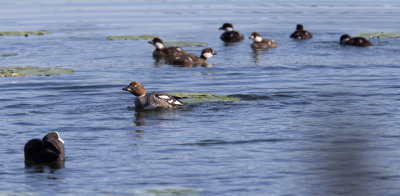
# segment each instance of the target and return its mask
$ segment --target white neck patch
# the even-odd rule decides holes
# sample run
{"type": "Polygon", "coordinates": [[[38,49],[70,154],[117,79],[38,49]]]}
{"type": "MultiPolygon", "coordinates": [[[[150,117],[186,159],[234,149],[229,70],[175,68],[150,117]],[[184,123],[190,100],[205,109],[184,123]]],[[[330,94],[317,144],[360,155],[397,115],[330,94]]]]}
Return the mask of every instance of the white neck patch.
{"type": "Polygon", "coordinates": [[[233,30],[233,28],[231,27],[227,27],[224,29],[228,32],[234,31],[233,30]]]}
{"type": "Polygon", "coordinates": [[[155,44],[158,49],[162,49],[163,48],[163,44],[159,42],[156,42],[155,44]]]}
{"type": "Polygon", "coordinates": [[[58,136],[58,140],[62,143],[64,144],[64,141],[59,137],[58,136]]]}
{"type": "Polygon", "coordinates": [[[207,59],[211,57],[212,57],[212,53],[208,52],[204,53],[203,52],[203,56],[207,59]]]}
{"type": "Polygon", "coordinates": [[[342,44],[350,40],[350,38],[345,38],[341,40],[341,42],[342,44]]]}
{"type": "Polygon", "coordinates": [[[257,35],[254,39],[255,42],[261,42],[262,41],[262,37],[258,36],[257,35]]]}

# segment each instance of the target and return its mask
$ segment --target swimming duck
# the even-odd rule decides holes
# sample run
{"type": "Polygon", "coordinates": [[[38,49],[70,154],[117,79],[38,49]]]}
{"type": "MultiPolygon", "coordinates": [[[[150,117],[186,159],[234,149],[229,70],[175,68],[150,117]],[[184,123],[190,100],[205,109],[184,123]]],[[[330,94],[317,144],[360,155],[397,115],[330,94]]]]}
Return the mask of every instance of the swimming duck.
{"type": "Polygon", "coordinates": [[[178,47],[164,47],[163,42],[160,38],[157,37],[147,43],[154,45],[156,48],[153,53],[153,57],[157,58],[168,57],[166,58],[179,55],[186,54],[186,51],[178,47]]]}
{"type": "Polygon", "coordinates": [[[278,46],[278,43],[273,40],[269,39],[262,39],[261,34],[257,32],[253,32],[249,38],[250,39],[255,41],[251,44],[251,47],[254,49],[273,48],[274,48],[278,46]]]}
{"type": "Polygon", "coordinates": [[[135,103],[135,107],[137,108],[144,109],[167,108],[165,109],[175,108],[183,106],[183,105],[184,104],[177,100],[178,98],[162,92],[154,92],[146,94],[146,90],[142,84],[136,81],[134,81],[124,88],[121,90],[127,91],[131,93],[136,96],[135,103]]]}
{"type": "Polygon", "coordinates": [[[307,39],[312,38],[312,34],[309,32],[305,30],[304,29],[303,25],[301,24],[297,24],[297,26],[295,32],[293,32],[290,36],[291,38],[298,39],[307,39]]]}
{"type": "Polygon", "coordinates": [[[211,55],[216,55],[216,52],[211,48],[206,48],[202,50],[200,57],[195,56],[195,55],[190,53],[182,55],[169,58],[166,60],[166,64],[176,65],[184,67],[192,67],[200,65],[203,66],[203,65],[207,65],[207,59],[208,59],[213,56],[211,55]]]}
{"type": "Polygon", "coordinates": [[[358,46],[363,47],[370,46],[373,44],[370,41],[362,37],[355,37],[351,38],[351,36],[347,34],[345,34],[340,37],[340,44],[347,45],[358,46]]]}
{"type": "Polygon", "coordinates": [[[24,153],[25,161],[29,162],[42,163],[52,163],[66,160],[65,159],[64,142],[60,137],[58,132],[54,131],[47,134],[41,139],[32,139],[25,144],[24,149],[24,153]]]}
{"type": "Polygon", "coordinates": [[[226,42],[236,42],[240,41],[244,39],[244,37],[243,35],[236,31],[234,31],[233,26],[231,23],[224,23],[222,27],[219,28],[219,30],[225,30],[225,31],[222,35],[221,33],[220,39],[226,42]]]}

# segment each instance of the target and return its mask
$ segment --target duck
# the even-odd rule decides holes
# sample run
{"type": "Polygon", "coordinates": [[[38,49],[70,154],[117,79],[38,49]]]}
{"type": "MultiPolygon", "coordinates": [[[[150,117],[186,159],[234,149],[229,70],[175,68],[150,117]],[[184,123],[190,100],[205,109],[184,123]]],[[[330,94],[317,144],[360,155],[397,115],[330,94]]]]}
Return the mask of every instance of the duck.
{"type": "Polygon", "coordinates": [[[251,44],[251,45],[252,48],[255,49],[274,48],[278,46],[278,43],[273,40],[269,39],[262,39],[261,34],[257,32],[253,32],[249,38],[250,39],[255,41],[251,44]]]}
{"type": "Polygon", "coordinates": [[[225,31],[222,35],[221,33],[220,39],[224,41],[225,42],[235,42],[242,41],[244,38],[243,34],[238,33],[240,32],[234,31],[233,25],[230,23],[224,23],[223,26],[220,27],[219,30],[225,30],[225,31]]]}
{"type": "Polygon", "coordinates": [[[57,131],[54,131],[47,134],[41,139],[32,139],[27,142],[24,147],[24,154],[25,162],[34,163],[55,163],[60,162],[65,160],[64,142],[57,131]]]}
{"type": "Polygon", "coordinates": [[[157,37],[156,36],[153,40],[148,42],[150,44],[154,45],[156,48],[153,53],[153,57],[155,58],[159,58],[166,57],[166,58],[174,56],[182,55],[187,53],[186,51],[178,47],[164,47],[164,45],[163,40],[157,37]]]}
{"type": "Polygon", "coordinates": [[[157,92],[147,93],[146,95],[146,90],[143,85],[139,82],[138,81],[134,81],[129,84],[129,85],[122,89],[122,90],[127,91],[131,93],[135,96],[136,96],[135,103],[135,107],[138,109],[154,109],[158,108],[171,109],[182,107],[184,104],[176,99],[180,99],[178,98],[163,92],[157,92]]]}
{"type": "Polygon", "coordinates": [[[370,41],[363,37],[353,37],[353,39],[350,35],[346,34],[345,34],[340,37],[340,44],[347,45],[357,46],[362,47],[370,46],[373,44],[370,41]]]}
{"type": "Polygon", "coordinates": [[[211,48],[206,48],[202,50],[200,57],[198,57],[191,53],[186,54],[169,58],[166,60],[166,64],[177,65],[177,66],[188,67],[194,67],[199,65],[203,66],[207,65],[207,59],[211,58],[212,56],[218,54],[211,48]]]}
{"type": "Polygon", "coordinates": [[[297,24],[296,30],[290,35],[291,38],[298,39],[307,39],[312,38],[312,34],[309,32],[305,30],[304,29],[303,25],[301,24],[297,24]]]}

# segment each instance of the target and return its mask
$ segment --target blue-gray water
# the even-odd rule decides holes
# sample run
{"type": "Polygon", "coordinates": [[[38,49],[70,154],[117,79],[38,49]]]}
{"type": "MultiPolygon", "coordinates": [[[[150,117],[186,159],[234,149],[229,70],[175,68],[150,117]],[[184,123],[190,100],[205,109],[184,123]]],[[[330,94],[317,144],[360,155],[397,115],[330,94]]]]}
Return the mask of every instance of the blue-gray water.
{"type": "MultiPolygon", "coordinates": [[[[74,74],[43,77],[26,77],[0,78],[0,194],[30,194],[47,195],[57,193],[76,195],[99,194],[134,195],[156,195],[173,188],[190,195],[400,195],[400,94],[399,65],[400,39],[371,39],[374,45],[368,48],[344,47],[338,44],[340,35],[346,33],[353,35],[363,32],[399,32],[400,20],[400,2],[394,0],[382,1],[297,1],[291,0],[271,1],[164,1],[158,0],[136,1],[121,0],[45,1],[24,1],[2,0],[0,4],[0,30],[51,30],[53,34],[42,36],[16,37],[0,37],[0,53],[18,53],[18,56],[0,57],[0,66],[17,66],[62,67],[76,70],[74,74]],[[154,48],[146,40],[114,41],[105,40],[108,35],[135,35],[156,34],[166,41],[204,41],[218,53],[208,61],[213,67],[179,68],[166,65],[156,66],[151,55],[154,48]],[[150,91],[182,91],[209,92],[240,97],[243,101],[232,103],[196,103],[175,111],[138,113],[132,110],[134,96],[120,89],[135,80],[140,81],[150,91]],[[51,130],[58,130],[65,142],[67,160],[62,170],[24,168],[23,146],[29,139],[42,137],[51,130]],[[253,54],[248,39],[227,48],[219,39],[219,27],[225,22],[232,22],[236,29],[247,37],[254,31],[258,31],[266,38],[272,38],[280,44],[277,48],[253,54]],[[313,39],[298,42],[289,38],[297,23],[303,23],[306,29],[315,34],[313,39]]],[[[183,47],[199,55],[202,47],[183,47]]]]}

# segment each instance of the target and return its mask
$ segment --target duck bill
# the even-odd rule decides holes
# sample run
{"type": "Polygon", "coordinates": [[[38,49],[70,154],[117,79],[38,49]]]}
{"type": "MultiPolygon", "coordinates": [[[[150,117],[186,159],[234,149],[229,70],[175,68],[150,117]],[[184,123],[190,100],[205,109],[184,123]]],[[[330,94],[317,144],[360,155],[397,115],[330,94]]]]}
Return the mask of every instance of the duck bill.
{"type": "Polygon", "coordinates": [[[152,41],[148,41],[149,44],[154,44],[154,42],[152,41]]]}
{"type": "Polygon", "coordinates": [[[127,91],[129,91],[130,93],[131,89],[129,85],[123,88],[122,89],[122,90],[127,91]]]}
{"type": "Polygon", "coordinates": [[[222,27],[220,27],[219,30],[224,30],[224,28],[222,27]]]}

